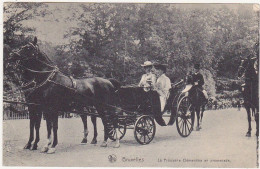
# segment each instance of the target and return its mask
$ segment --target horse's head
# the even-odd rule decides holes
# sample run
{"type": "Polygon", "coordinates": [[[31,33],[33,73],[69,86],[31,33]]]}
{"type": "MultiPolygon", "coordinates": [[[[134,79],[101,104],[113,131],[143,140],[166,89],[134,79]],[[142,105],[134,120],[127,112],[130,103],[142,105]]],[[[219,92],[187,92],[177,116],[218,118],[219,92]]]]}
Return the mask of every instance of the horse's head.
{"type": "Polygon", "coordinates": [[[37,38],[35,37],[33,42],[29,42],[29,43],[21,47],[17,50],[13,50],[9,55],[7,60],[6,58],[7,64],[10,65],[5,67],[12,67],[12,70],[15,72],[16,78],[20,77],[20,81],[28,81],[34,79],[36,75],[35,72],[39,72],[49,70],[54,70],[54,66],[52,66],[52,63],[48,57],[39,50],[37,43],[37,38]]]}
{"type": "Polygon", "coordinates": [[[30,63],[28,62],[32,62],[36,60],[39,54],[39,49],[37,45],[37,38],[35,37],[34,41],[27,44],[21,47],[20,49],[12,51],[9,55],[9,58],[7,59],[8,63],[13,65],[15,68],[19,65],[28,66],[26,65],[30,63]]]}
{"type": "Polygon", "coordinates": [[[249,78],[250,76],[250,78],[255,76],[256,75],[256,71],[257,71],[254,66],[254,63],[257,61],[253,58],[248,57],[245,59],[241,59],[241,61],[240,65],[238,69],[238,73],[237,73],[239,78],[243,76],[249,76],[246,78],[249,78]]]}

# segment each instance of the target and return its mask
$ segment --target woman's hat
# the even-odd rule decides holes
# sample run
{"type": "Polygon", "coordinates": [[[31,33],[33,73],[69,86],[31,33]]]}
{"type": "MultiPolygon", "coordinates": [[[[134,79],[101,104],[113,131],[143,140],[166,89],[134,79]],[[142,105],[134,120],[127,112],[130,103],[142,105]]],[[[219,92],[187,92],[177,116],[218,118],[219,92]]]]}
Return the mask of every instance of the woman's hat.
{"type": "Polygon", "coordinates": [[[162,64],[157,62],[153,64],[155,69],[159,69],[164,71],[165,73],[166,71],[167,65],[166,64],[162,64]]]}
{"type": "Polygon", "coordinates": [[[152,62],[149,61],[145,61],[144,64],[141,65],[142,67],[151,66],[153,65],[152,62]]]}

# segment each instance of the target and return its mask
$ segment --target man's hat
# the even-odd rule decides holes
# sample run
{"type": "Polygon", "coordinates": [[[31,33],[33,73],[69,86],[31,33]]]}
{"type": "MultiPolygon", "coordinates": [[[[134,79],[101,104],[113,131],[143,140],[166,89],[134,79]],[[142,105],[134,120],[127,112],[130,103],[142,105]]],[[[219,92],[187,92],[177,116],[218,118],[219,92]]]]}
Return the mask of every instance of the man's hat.
{"type": "Polygon", "coordinates": [[[196,69],[200,69],[200,64],[195,64],[194,67],[196,69]]]}
{"type": "Polygon", "coordinates": [[[141,65],[142,67],[151,66],[153,65],[152,62],[149,61],[145,61],[144,64],[141,65]]]}

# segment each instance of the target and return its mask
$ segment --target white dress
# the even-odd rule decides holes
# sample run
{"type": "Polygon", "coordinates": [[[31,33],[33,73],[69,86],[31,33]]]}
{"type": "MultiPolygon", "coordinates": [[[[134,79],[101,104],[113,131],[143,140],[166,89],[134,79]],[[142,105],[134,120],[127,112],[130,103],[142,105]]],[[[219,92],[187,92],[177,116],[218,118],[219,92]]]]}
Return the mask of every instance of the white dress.
{"type": "Polygon", "coordinates": [[[160,97],[161,108],[161,112],[163,112],[169,96],[169,91],[171,88],[171,82],[169,78],[164,74],[162,74],[157,80],[155,85],[155,89],[158,93],[160,97]]]}

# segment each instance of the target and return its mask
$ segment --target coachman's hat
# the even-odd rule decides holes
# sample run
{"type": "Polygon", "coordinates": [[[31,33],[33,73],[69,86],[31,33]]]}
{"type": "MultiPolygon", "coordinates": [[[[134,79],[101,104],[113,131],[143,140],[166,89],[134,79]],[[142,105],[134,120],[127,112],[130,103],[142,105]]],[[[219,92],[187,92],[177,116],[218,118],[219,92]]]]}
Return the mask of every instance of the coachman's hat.
{"type": "Polygon", "coordinates": [[[194,67],[196,69],[200,69],[200,64],[195,64],[194,67]]]}

